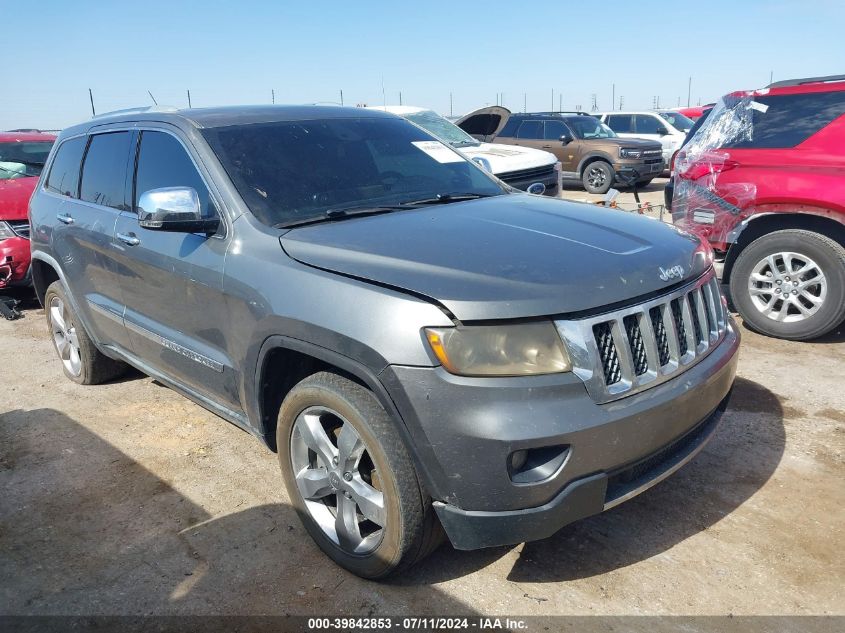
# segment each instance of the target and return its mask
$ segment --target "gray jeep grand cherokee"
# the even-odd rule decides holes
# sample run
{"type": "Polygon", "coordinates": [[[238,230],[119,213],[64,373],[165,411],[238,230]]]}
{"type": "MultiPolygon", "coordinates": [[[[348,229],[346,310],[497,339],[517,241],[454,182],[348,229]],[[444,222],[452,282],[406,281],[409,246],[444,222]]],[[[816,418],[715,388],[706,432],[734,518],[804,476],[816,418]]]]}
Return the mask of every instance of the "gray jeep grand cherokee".
{"type": "Polygon", "coordinates": [[[710,248],[671,226],[613,211],[515,192],[419,128],[391,114],[334,107],[271,107],[117,112],[68,129],[59,136],[31,203],[33,278],[64,373],[80,385],[112,380],[128,363],[262,439],[278,455],[288,495],[315,542],[339,564],[364,577],[377,578],[407,566],[438,546],[444,531],[458,550],[543,539],[570,522],[617,505],[663,479],[693,457],[713,434],[733,383],[739,338],[714,277],[710,248]]]}

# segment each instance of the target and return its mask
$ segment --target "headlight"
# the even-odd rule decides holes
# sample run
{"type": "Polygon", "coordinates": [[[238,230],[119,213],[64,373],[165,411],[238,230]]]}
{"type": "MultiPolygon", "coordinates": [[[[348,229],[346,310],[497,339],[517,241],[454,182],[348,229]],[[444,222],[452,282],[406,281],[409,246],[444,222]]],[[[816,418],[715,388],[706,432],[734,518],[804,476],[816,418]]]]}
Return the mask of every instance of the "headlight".
{"type": "Polygon", "coordinates": [[[501,326],[474,326],[462,328],[426,328],[425,332],[430,346],[445,369],[453,374],[469,376],[516,376],[549,374],[569,371],[571,367],[568,355],[553,323],[549,321],[523,324],[512,324],[501,326]]]}
{"type": "Polygon", "coordinates": [[[16,235],[9,225],[9,224],[3,221],[0,221],[0,240],[4,240],[10,238],[16,237],[16,235]]]}
{"type": "Polygon", "coordinates": [[[620,157],[625,158],[632,158],[637,159],[642,157],[642,150],[627,148],[620,148],[620,157]]]}

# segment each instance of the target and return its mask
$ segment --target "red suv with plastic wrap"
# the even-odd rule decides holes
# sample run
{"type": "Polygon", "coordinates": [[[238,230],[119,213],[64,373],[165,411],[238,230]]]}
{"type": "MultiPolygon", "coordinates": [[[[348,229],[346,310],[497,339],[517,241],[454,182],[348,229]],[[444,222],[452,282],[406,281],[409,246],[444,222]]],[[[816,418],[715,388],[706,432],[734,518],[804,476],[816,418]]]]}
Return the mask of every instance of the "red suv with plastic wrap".
{"type": "Polygon", "coordinates": [[[673,219],[676,225],[705,237],[724,261],[722,282],[730,285],[732,302],[749,327],[768,335],[795,340],[812,339],[831,331],[845,321],[845,75],[778,82],[765,89],[731,93],[720,100],[676,158],[674,176],[673,219]]]}
{"type": "Polygon", "coordinates": [[[51,135],[40,133],[0,133],[0,288],[30,284],[30,254],[28,208],[29,199],[34,190],[55,137],[51,135]]]}

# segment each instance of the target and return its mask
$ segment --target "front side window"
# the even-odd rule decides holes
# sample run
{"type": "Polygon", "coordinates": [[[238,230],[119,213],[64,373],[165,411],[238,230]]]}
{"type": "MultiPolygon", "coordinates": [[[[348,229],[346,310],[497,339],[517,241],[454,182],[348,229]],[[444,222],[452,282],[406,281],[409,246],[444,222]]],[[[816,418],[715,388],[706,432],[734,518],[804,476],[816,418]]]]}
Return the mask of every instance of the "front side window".
{"type": "Polygon", "coordinates": [[[525,120],[520,126],[517,133],[517,138],[524,139],[531,139],[535,140],[543,138],[543,120],[525,120]]]}
{"type": "Polygon", "coordinates": [[[695,122],[691,119],[678,112],[670,111],[659,113],[660,117],[670,124],[674,128],[685,133],[689,132],[695,122]]]}
{"type": "Polygon", "coordinates": [[[558,140],[565,135],[569,135],[569,132],[565,125],[562,121],[546,120],[545,123],[545,127],[544,138],[547,140],[558,140]]]}
{"type": "Polygon", "coordinates": [[[203,129],[203,134],[250,210],[264,225],[279,226],[326,217],[329,212],[420,203],[458,194],[484,196],[504,194],[504,189],[480,168],[422,130],[402,119],[381,117],[355,117],[243,124],[203,129]]]}
{"type": "Polygon", "coordinates": [[[460,148],[480,145],[480,142],[475,139],[465,132],[460,128],[443,117],[430,110],[422,111],[402,115],[403,117],[421,127],[450,145],[460,148]]]}
{"type": "Polygon", "coordinates": [[[659,119],[658,117],[650,115],[635,115],[636,134],[663,134],[667,133],[667,129],[659,119]]]}
{"type": "Polygon", "coordinates": [[[216,212],[208,190],[197,169],[181,143],[173,136],[164,132],[142,131],[138,152],[134,200],[133,208],[137,211],[138,201],[141,195],[149,190],[170,187],[191,187],[197,191],[204,216],[213,217],[216,212]]]}
{"type": "Polygon", "coordinates": [[[566,122],[577,138],[586,140],[600,138],[615,138],[616,134],[607,126],[602,123],[596,118],[592,116],[584,115],[580,116],[568,118],[566,122]]]}
{"type": "Polygon", "coordinates": [[[113,132],[93,135],[83,164],[80,191],[80,199],[89,202],[122,210],[129,210],[125,198],[126,170],[132,136],[130,132],[113,132]]]}
{"type": "Polygon", "coordinates": [[[30,142],[17,141],[0,143],[0,180],[7,180],[39,176],[41,173],[53,143],[44,141],[30,142]]]}
{"type": "Polygon", "coordinates": [[[615,133],[633,133],[633,128],[632,119],[631,115],[610,115],[607,120],[607,124],[615,133]]]}
{"type": "Polygon", "coordinates": [[[46,184],[47,189],[59,194],[76,198],[78,193],[78,185],[81,161],[87,144],[88,136],[81,136],[64,141],[59,147],[52,164],[46,184]]]}

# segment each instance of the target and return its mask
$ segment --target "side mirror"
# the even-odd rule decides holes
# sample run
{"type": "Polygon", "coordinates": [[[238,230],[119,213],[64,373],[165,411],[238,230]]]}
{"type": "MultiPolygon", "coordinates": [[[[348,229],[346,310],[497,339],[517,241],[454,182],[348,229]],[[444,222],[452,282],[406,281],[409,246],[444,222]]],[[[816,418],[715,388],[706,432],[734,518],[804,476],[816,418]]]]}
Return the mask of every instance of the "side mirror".
{"type": "Polygon", "coordinates": [[[171,187],[150,190],[145,192],[140,196],[138,206],[138,221],[140,226],[146,229],[153,230],[193,233],[199,232],[208,234],[216,231],[219,226],[219,218],[203,218],[198,194],[195,189],[188,187],[171,187]]]}
{"type": "Polygon", "coordinates": [[[657,131],[660,136],[663,136],[670,135],[670,131],[664,127],[657,131]]]}
{"type": "Polygon", "coordinates": [[[562,135],[561,135],[559,140],[565,145],[570,143],[573,139],[570,135],[566,134],[562,135]]]}
{"type": "Polygon", "coordinates": [[[486,158],[477,156],[470,159],[475,163],[487,172],[492,174],[493,172],[490,162],[486,158]]]}
{"type": "Polygon", "coordinates": [[[530,194],[535,195],[544,195],[546,187],[543,183],[537,182],[529,185],[526,191],[530,194]]]}

